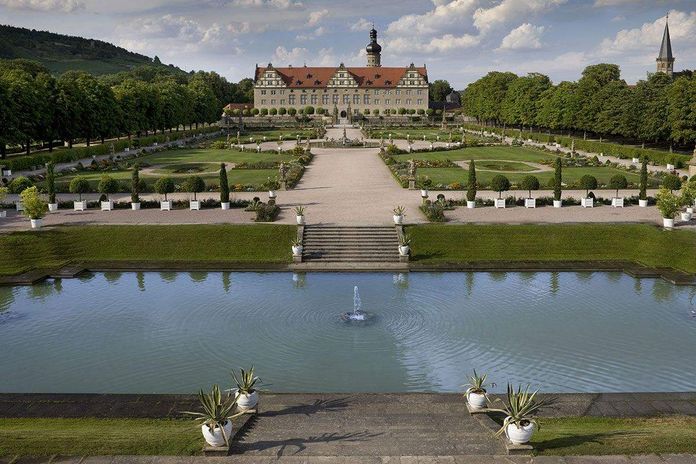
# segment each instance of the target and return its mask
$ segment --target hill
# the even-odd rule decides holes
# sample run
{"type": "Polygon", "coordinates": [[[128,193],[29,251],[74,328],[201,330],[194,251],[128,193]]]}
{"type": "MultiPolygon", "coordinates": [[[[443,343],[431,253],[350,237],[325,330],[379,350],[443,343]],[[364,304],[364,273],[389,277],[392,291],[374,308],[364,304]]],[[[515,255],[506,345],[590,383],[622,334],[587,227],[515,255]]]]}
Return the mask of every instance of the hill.
{"type": "Polygon", "coordinates": [[[9,59],[22,58],[36,61],[46,66],[53,74],[60,74],[69,70],[82,70],[97,75],[110,74],[124,71],[128,71],[143,65],[153,65],[177,71],[182,71],[171,65],[163,65],[156,59],[132,52],[104,41],[15,27],[6,25],[0,25],[0,59],[9,59]]]}

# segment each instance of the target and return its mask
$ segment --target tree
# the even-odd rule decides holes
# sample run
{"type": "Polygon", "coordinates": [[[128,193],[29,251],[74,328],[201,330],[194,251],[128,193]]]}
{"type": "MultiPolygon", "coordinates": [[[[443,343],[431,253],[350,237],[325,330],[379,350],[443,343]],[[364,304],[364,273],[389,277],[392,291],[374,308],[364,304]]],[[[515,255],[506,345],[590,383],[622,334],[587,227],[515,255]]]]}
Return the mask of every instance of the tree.
{"type": "Polygon", "coordinates": [[[25,176],[17,176],[10,182],[8,186],[10,193],[15,194],[21,194],[21,192],[33,186],[33,182],[25,176]]]}
{"type": "Polygon", "coordinates": [[[531,191],[539,190],[540,186],[539,181],[537,177],[532,175],[528,175],[523,178],[521,184],[521,188],[528,191],[528,198],[532,199],[531,191]]]}
{"type": "Polygon", "coordinates": [[[164,201],[167,201],[167,196],[175,191],[175,185],[172,179],[168,177],[162,177],[157,180],[154,185],[154,188],[157,194],[164,195],[164,201]]]}
{"type": "Polygon", "coordinates": [[[199,176],[190,176],[185,180],[184,185],[184,189],[188,192],[193,193],[194,197],[194,201],[197,201],[197,193],[204,191],[206,187],[203,179],[199,176]]]}
{"type": "Polygon", "coordinates": [[[580,187],[586,190],[586,197],[589,197],[589,190],[596,189],[598,185],[597,179],[593,176],[589,175],[583,175],[580,180],[580,187]]]}
{"type": "Polygon", "coordinates": [[[228,177],[225,163],[221,163],[219,175],[220,193],[220,199],[221,203],[228,203],[230,194],[228,182],[228,177]]]}
{"type": "Polygon", "coordinates": [[[678,176],[671,174],[664,176],[663,182],[662,186],[672,192],[676,190],[680,190],[682,186],[682,182],[678,176]]]}
{"type": "Polygon", "coordinates": [[[140,199],[139,194],[142,190],[141,181],[139,175],[139,165],[136,163],[133,168],[133,171],[131,177],[131,203],[140,203],[140,199]]]}
{"type": "Polygon", "coordinates": [[[639,188],[640,189],[639,194],[639,200],[647,200],[648,173],[648,169],[647,167],[648,161],[645,156],[642,160],[640,175],[639,188]]]}
{"type": "Polygon", "coordinates": [[[553,183],[554,195],[554,199],[557,201],[561,201],[562,197],[562,161],[560,157],[557,157],[554,163],[554,179],[553,183]]]}
{"type": "Polygon", "coordinates": [[[475,201],[477,192],[477,183],[476,174],[475,161],[471,159],[469,166],[468,174],[467,193],[467,201],[475,201]]]}
{"type": "Polygon", "coordinates": [[[501,116],[503,121],[509,124],[520,124],[524,126],[530,127],[536,123],[538,101],[541,95],[551,87],[550,79],[544,75],[536,73],[532,73],[527,76],[519,78],[512,82],[508,88],[504,99],[501,106],[501,116]]]}
{"type": "Polygon", "coordinates": [[[498,174],[492,178],[491,183],[491,188],[495,191],[499,193],[499,200],[502,196],[502,192],[509,190],[511,185],[509,180],[505,175],[498,174]]]}
{"type": "Polygon", "coordinates": [[[107,200],[111,194],[118,192],[120,187],[118,181],[112,177],[107,175],[103,175],[100,180],[98,187],[98,192],[102,194],[107,196],[107,200]]]}
{"type": "Polygon", "coordinates": [[[429,84],[429,96],[431,101],[438,102],[445,102],[446,98],[445,97],[450,94],[453,90],[453,89],[447,80],[436,80],[429,84]]]}
{"type": "Polygon", "coordinates": [[[625,176],[621,174],[618,174],[613,176],[610,180],[609,186],[616,191],[616,197],[619,198],[619,189],[624,189],[628,187],[628,182],[625,176]]]}
{"type": "Polygon", "coordinates": [[[684,77],[679,77],[667,88],[668,114],[668,121],[670,133],[670,139],[678,143],[687,144],[696,143],[696,78],[688,79],[684,77]]]}
{"type": "Polygon", "coordinates": [[[46,167],[46,185],[48,196],[48,203],[52,204],[56,204],[55,174],[55,162],[49,162],[46,167]]]}
{"type": "Polygon", "coordinates": [[[90,187],[89,183],[85,177],[81,176],[77,176],[73,178],[69,185],[69,191],[74,194],[79,194],[79,201],[82,201],[82,194],[90,192],[90,187]]]}
{"type": "Polygon", "coordinates": [[[23,214],[33,220],[40,219],[44,217],[48,209],[46,202],[41,197],[37,188],[35,186],[24,190],[20,195],[20,199],[23,206],[23,214]]]}

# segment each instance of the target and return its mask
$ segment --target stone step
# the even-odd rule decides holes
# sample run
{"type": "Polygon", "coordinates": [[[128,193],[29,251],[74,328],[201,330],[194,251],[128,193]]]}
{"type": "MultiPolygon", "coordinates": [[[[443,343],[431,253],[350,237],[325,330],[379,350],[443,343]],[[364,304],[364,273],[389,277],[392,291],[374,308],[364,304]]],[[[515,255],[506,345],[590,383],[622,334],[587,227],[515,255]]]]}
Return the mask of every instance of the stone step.
{"type": "Polygon", "coordinates": [[[303,261],[317,263],[399,263],[398,244],[398,236],[395,228],[389,227],[364,227],[306,226],[304,230],[303,242],[304,248],[303,261]]]}

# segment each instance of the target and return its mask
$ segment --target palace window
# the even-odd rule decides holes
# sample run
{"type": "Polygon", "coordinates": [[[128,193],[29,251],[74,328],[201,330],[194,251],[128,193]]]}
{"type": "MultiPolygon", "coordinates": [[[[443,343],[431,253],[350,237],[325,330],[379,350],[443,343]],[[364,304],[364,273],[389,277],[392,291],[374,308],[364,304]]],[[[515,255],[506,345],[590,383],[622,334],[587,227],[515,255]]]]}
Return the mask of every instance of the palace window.
{"type": "Polygon", "coordinates": [[[316,105],[318,101],[317,95],[313,94],[312,96],[311,94],[311,103],[312,105],[316,105]]]}
{"type": "Polygon", "coordinates": [[[417,95],[422,95],[422,91],[423,93],[422,89],[418,89],[417,91],[417,95]]]}
{"type": "Polygon", "coordinates": [[[261,95],[266,95],[266,90],[261,90],[261,95]]]}
{"type": "Polygon", "coordinates": [[[306,105],[307,101],[307,95],[303,94],[301,95],[300,96],[300,104],[302,105],[306,105]]]}
{"type": "Polygon", "coordinates": [[[375,98],[374,101],[374,103],[375,105],[379,105],[380,101],[380,99],[379,98],[375,98]]]}
{"type": "Polygon", "coordinates": [[[374,93],[375,95],[379,95],[379,90],[375,90],[374,93]]]}
{"type": "Polygon", "coordinates": [[[358,105],[360,102],[360,96],[356,94],[356,95],[353,96],[353,103],[354,105],[358,105]]]}
{"type": "Polygon", "coordinates": [[[281,105],[285,105],[285,99],[281,99],[280,102],[281,105]]]}
{"type": "Polygon", "coordinates": [[[385,105],[390,105],[390,99],[385,99],[385,105]]]}
{"type": "Polygon", "coordinates": [[[265,105],[266,103],[266,99],[262,99],[261,102],[262,105],[265,105]]]}
{"type": "Polygon", "coordinates": [[[322,95],[322,104],[324,105],[328,105],[329,101],[329,96],[327,94],[323,94],[325,95],[322,95]]]}
{"type": "Polygon", "coordinates": [[[395,91],[396,95],[400,95],[401,94],[401,90],[396,89],[398,90],[395,91]]]}
{"type": "Polygon", "coordinates": [[[289,104],[291,105],[295,105],[295,95],[290,95],[289,98],[289,104]]]}
{"type": "Polygon", "coordinates": [[[270,94],[272,95],[276,95],[276,90],[271,90],[270,94]]]}
{"type": "Polygon", "coordinates": [[[370,103],[370,96],[369,94],[365,94],[364,97],[363,102],[365,105],[369,105],[370,103]]]}
{"type": "Polygon", "coordinates": [[[406,95],[411,95],[411,90],[406,90],[406,95]]]}
{"type": "Polygon", "coordinates": [[[271,105],[275,105],[276,104],[276,100],[275,99],[271,99],[271,105]]]}
{"type": "Polygon", "coordinates": [[[396,99],[395,102],[396,105],[400,105],[401,103],[401,99],[396,99]]]}
{"type": "Polygon", "coordinates": [[[343,95],[343,104],[349,104],[350,102],[350,96],[348,95],[343,95]]]}
{"type": "Polygon", "coordinates": [[[406,99],[406,105],[410,105],[409,106],[412,104],[412,100],[410,99],[406,99]]]}
{"type": "Polygon", "coordinates": [[[336,105],[339,103],[339,96],[336,94],[334,94],[333,97],[333,104],[336,105]]]}
{"type": "Polygon", "coordinates": [[[417,103],[418,105],[422,105],[423,103],[423,99],[418,99],[417,103]]]}

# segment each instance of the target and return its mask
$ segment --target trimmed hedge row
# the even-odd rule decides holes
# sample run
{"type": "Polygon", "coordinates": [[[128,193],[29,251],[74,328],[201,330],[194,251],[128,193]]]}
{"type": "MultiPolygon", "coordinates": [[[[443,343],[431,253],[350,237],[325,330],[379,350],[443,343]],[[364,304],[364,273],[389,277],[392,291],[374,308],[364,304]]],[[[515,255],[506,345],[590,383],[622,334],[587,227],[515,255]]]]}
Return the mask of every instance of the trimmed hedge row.
{"type": "MultiPolygon", "coordinates": [[[[631,147],[619,144],[578,139],[565,136],[536,133],[523,132],[523,138],[529,138],[539,143],[548,144],[558,143],[567,148],[571,148],[574,139],[575,143],[575,149],[593,153],[604,153],[605,155],[614,156],[622,159],[641,158],[645,157],[652,162],[659,165],[673,164],[678,168],[682,168],[689,161],[690,157],[686,155],[672,153],[656,150],[631,147]]],[[[514,138],[519,136],[519,130],[494,128],[482,126],[474,124],[464,124],[465,129],[477,131],[483,130],[501,135],[514,138]]]]}

